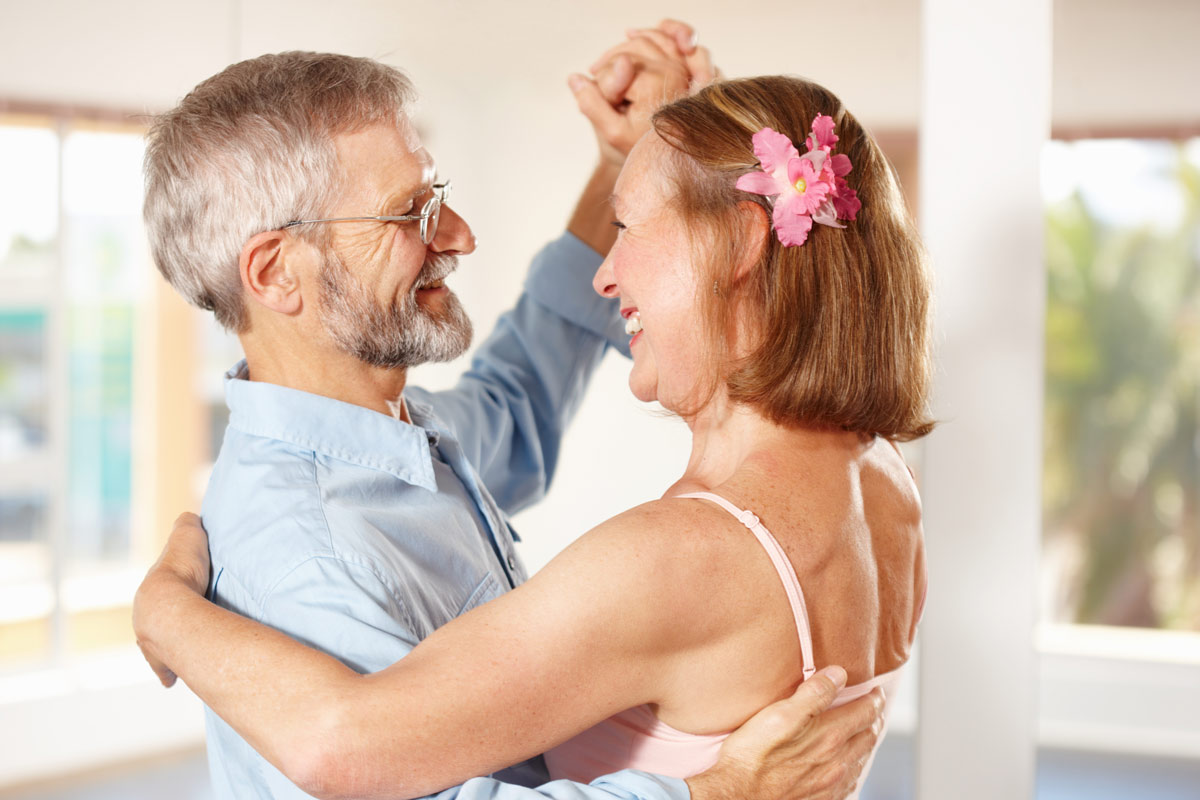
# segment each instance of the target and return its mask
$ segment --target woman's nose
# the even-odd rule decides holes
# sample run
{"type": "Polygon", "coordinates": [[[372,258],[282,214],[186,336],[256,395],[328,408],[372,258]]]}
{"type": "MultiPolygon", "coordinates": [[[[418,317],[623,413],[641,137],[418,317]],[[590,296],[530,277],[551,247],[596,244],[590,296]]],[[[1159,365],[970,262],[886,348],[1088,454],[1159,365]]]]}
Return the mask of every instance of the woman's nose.
{"type": "Polygon", "coordinates": [[[610,264],[610,259],[606,258],[597,271],[593,279],[593,287],[596,292],[602,296],[608,298],[614,298],[618,296],[618,291],[613,270],[610,264]]]}

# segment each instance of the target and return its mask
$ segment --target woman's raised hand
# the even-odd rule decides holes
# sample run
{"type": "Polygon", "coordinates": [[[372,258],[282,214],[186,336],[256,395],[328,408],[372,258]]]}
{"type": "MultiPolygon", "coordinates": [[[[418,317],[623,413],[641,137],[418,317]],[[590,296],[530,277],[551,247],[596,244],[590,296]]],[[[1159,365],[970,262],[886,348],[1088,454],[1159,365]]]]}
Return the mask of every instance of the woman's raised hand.
{"type": "Polygon", "coordinates": [[[136,593],[133,606],[133,624],[138,645],[147,661],[164,686],[171,687],[177,677],[158,656],[154,646],[155,612],[169,596],[162,590],[178,591],[181,587],[199,595],[205,595],[209,583],[210,565],[207,536],[197,515],[185,512],[178,517],[162,553],[143,580],[136,593]]]}
{"type": "Polygon", "coordinates": [[[608,50],[590,68],[591,77],[576,73],[567,79],[581,111],[593,125],[599,145],[602,161],[619,167],[635,143],[649,128],[650,117],[660,106],[708,83],[717,76],[708,49],[696,46],[695,31],[684,22],[666,19],[657,28],[629,29],[625,41],[608,50]]]}

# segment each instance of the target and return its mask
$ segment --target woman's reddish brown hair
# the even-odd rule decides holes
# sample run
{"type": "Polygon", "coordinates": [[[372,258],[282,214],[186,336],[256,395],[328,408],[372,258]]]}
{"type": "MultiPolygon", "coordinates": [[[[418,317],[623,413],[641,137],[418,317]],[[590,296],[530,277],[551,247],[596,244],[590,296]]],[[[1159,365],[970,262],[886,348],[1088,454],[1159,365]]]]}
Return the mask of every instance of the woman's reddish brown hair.
{"type": "Polygon", "coordinates": [[[710,270],[700,292],[709,349],[733,401],[749,405],[779,424],[831,427],[904,441],[927,435],[934,425],[927,415],[930,378],[930,287],[924,250],[904,202],[893,169],[873,139],[832,93],[817,84],[791,77],[771,76],[720,82],[662,108],[653,119],[654,130],[681,156],[666,167],[675,189],[675,209],[708,254],[700,268],[710,270]],[[815,224],[804,246],[784,247],[771,229],[766,231],[766,243],[747,242],[738,208],[747,201],[760,205],[770,221],[770,199],[735,189],[738,176],[759,169],[750,138],[764,126],[785,134],[801,149],[817,114],[832,116],[839,139],[833,152],[848,155],[854,167],[847,180],[863,204],[860,213],[842,230],[815,224]],[[729,342],[748,329],[751,345],[731,354],[729,342]],[[748,272],[736,268],[761,245],[761,256],[748,272]]]}

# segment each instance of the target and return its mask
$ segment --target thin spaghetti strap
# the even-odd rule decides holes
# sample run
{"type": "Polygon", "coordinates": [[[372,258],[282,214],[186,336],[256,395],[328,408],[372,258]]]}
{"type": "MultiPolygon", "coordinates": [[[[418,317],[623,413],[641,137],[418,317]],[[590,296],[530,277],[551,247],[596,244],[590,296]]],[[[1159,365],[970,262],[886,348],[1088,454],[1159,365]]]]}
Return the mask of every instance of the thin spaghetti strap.
{"type": "Polygon", "coordinates": [[[801,650],[803,666],[803,679],[807,680],[815,671],[810,623],[802,590],[794,569],[780,544],[752,511],[740,509],[721,496],[706,492],[696,492],[674,496],[678,498],[692,498],[708,500],[723,508],[751,531],[769,556],[782,582],[792,609],[801,650]]]}

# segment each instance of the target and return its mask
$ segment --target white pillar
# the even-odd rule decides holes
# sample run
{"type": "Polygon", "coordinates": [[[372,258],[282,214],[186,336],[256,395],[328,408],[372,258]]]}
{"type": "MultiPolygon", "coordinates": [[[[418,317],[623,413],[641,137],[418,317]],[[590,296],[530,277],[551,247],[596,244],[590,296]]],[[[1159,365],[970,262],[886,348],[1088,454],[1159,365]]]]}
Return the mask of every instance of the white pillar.
{"type": "Polygon", "coordinates": [[[923,103],[920,133],[920,218],[935,272],[937,365],[935,415],[943,424],[927,441],[923,474],[930,588],[921,636],[917,795],[920,800],[1017,800],[1034,797],[1036,676],[1033,636],[1036,608],[1036,566],[1040,546],[1044,311],[1043,219],[1039,188],[1039,153],[1049,130],[1052,0],[923,0],[923,103]]]}

